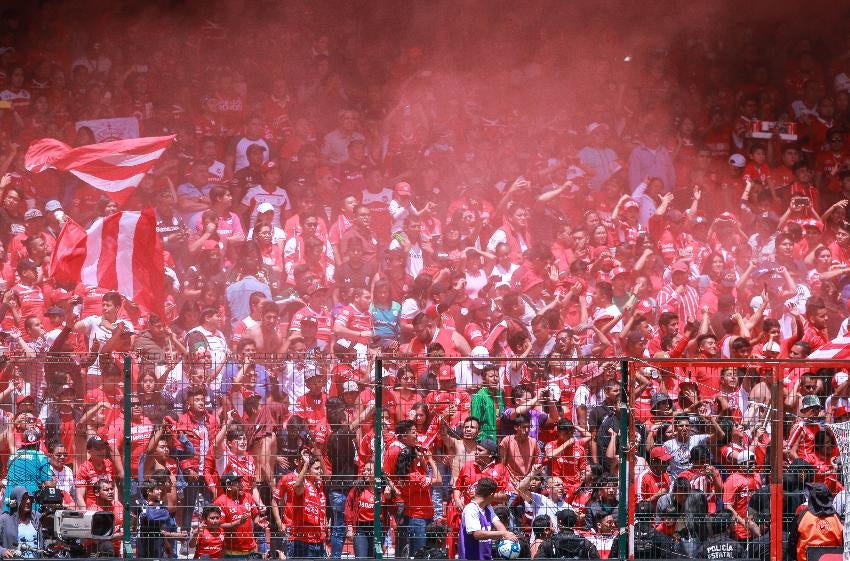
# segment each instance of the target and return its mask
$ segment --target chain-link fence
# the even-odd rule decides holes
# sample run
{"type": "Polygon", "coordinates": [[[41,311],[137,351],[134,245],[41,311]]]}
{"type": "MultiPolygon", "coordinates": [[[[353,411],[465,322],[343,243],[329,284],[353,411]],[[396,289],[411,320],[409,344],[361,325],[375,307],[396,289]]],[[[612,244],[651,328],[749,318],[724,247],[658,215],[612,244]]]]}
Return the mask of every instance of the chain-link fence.
{"type": "Polygon", "coordinates": [[[181,557],[210,554],[304,557],[468,557],[488,540],[476,538],[470,512],[493,513],[498,521],[487,518],[495,551],[506,537],[518,544],[519,557],[565,557],[575,548],[593,549],[603,558],[701,558],[723,550],[736,557],[792,559],[817,541],[799,531],[801,516],[828,503],[843,518],[845,501],[838,448],[826,425],[850,417],[850,386],[842,363],[789,361],[636,359],[585,360],[572,357],[447,358],[434,351],[426,357],[291,354],[262,356],[248,355],[193,355],[193,361],[132,355],[64,355],[8,358],[0,373],[5,381],[0,397],[5,438],[0,443],[6,510],[26,509],[26,491],[42,516],[43,540],[32,547],[38,556],[57,553],[181,557]],[[76,513],[83,522],[77,533],[52,521],[76,513]],[[84,512],[112,513],[106,532],[104,518],[85,518],[84,512]]]}

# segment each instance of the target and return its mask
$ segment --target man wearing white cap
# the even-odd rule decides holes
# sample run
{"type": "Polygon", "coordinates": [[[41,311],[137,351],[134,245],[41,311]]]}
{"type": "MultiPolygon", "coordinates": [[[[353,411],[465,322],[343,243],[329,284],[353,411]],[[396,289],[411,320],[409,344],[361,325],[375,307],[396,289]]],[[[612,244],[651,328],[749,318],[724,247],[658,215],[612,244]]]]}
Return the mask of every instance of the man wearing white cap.
{"type": "Polygon", "coordinates": [[[259,224],[266,223],[271,224],[273,229],[272,240],[272,245],[279,245],[286,241],[286,235],[284,230],[278,226],[274,224],[275,210],[274,206],[268,202],[261,202],[256,209],[256,223],[248,230],[247,240],[253,240],[253,233],[255,229],[259,224]]]}

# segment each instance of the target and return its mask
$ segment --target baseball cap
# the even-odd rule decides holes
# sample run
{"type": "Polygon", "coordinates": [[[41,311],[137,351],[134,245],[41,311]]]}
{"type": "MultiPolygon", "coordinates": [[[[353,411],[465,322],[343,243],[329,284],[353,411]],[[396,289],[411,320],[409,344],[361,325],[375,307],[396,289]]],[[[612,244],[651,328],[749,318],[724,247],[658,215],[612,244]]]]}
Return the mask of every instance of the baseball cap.
{"type": "Polygon", "coordinates": [[[780,346],[777,342],[773,341],[767,341],[763,346],[763,352],[772,352],[777,353],[781,352],[780,346]]]}
{"type": "Polygon", "coordinates": [[[674,262],[671,268],[671,272],[689,272],[689,267],[686,261],[681,260],[677,260],[679,261],[674,262]]]}
{"type": "Polygon", "coordinates": [[[411,195],[412,191],[411,187],[409,183],[404,181],[402,181],[395,184],[394,188],[395,192],[401,195],[411,195]]]}
{"type": "Polygon", "coordinates": [[[24,217],[25,220],[29,220],[43,217],[43,213],[39,209],[33,208],[26,211],[24,217]]]}
{"type": "Polygon", "coordinates": [[[483,439],[477,444],[488,451],[492,455],[498,454],[498,446],[494,440],[488,439],[483,439]]]}
{"type": "Polygon", "coordinates": [[[624,202],[622,206],[624,210],[635,209],[639,209],[639,205],[637,201],[636,202],[633,198],[629,198],[624,201],[624,202]]]}
{"type": "Polygon", "coordinates": [[[277,168],[277,164],[274,161],[270,160],[268,161],[263,163],[261,167],[261,172],[265,174],[277,168]]]}
{"type": "Polygon", "coordinates": [[[813,407],[822,408],[819,398],[815,395],[806,395],[802,397],[801,405],[800,409],[803,410],[813,407]]]}
{"type": "Polygon", "coordinates": [[[470,357],[474,359],[480,359],[478,360],[473,360],[472,363],[475,368],[480,369],[484,369],[489,363],[489,352],[486,347],[482,345],[478,345],[472,349],[470,353],[470,357]],[[484,359],[486,360],[479,360],[484,359]]]}
{"type": "Polygon", "coordinates": [[[442,365],[439,369],[437,375],[438,381],[455,381],[455,375],[453,367],[449,365],[442,365]]]}
{"type": "Polygon", "coordinates": [[[736,153],[731,155],[728,160],[729,165],[736,167],[742,168],[746,166],[746,158],[741,154],[736,153]]]}
{"type": "Polygon", "coordinates": [[[670,401],[672,404],[672,398],[668,394],[664,393],[657,393],[652,395],[651,400],[651,405],[650,409],[652,410],[660,404],[666,401],[670,401]]]}
{"type": "Polygon", "coordinates": [[[557,430],[560,431],[574,430],[575,428],[574,424],[570,420],[566,419],[560,419],[557,424],[557,430]]]}
{"type": "Polygon", "coordinates": [[[612,269],[609,274],[610,279],[614,280],[613,279],[620,275],[627,274],[631,272],[623,267],[619,266],[612,269]]]}
{"type": "Polygon", "coordinates": [[[63,208],[61,204],[58,200],[50,200],[45,204],[44,209],[45,212],[54,212],[63,208]]]}
{"type": "Polygon", "coordinates": [[[656,446],[651,449],[650,455],[650,459],[660,460],[658,461],[666,462],[672,459],[672,455],[662,446],[656,446]]]}
{"type": "Polygon", "coordinates": [[[652,301],[648,299],[644,299],[639,302],[635,307],[634,314],[639,315],[646,316],[652,314],[654,310],[654,306],[652,301]]]}
{"type": "Polygon", "coordinates": [[[225,486],[231,483],[241,481],[242,476],[232,471],[230,471],[221,476],[221,483],[225,486]]]}
{"type": "Polygon", "coordinates": [[[307,371],[304,376],[305,380],[316,377],[323,377],[324,373],[318,368],[308,368],[307,371]]]}
{"type": "Polygon", "coordinates": [[[272,212],[274,211],[274,207],[271,203],[265,202],[261,202],[257,207],[257,213],[260,214],[268,212],[272,212]]]}
{"type": "Polygon", "coordinates": [[[343,393],[350,392],[359,392],[359,387],[356,381],[350,380],[344,383],[342,389],[343,393]]]}
{"type": "Polygon", "coordinates": [[[592,319],[593,323],[603,320],[609,320],[614,318],[613,314],[605,308],[599,308],[592,314],[592,319]]]}
{"type": "Polygon", "coordinates": [[[93,436],[88,439],[86,446],[86,449],[89,450],[108,447],[107,442],[102,438],[98,436],[93,436]]]}

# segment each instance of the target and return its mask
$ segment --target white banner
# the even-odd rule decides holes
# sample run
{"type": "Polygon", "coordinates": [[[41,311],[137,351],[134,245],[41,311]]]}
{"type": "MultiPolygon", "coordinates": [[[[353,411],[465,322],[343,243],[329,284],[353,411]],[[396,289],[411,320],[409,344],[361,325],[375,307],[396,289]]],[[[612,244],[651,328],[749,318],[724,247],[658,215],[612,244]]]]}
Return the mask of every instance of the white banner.
{"type": "Polygon", "coordinates": [[[96,143],[118,140],[131,139],[139,138],[139,123],[137,117],[124,117],[120,118],[102,119],[83,121],[79,121],[75,123],[75,130],[79,131],[83,127],[87,127],[93,132],[96,143]]]}

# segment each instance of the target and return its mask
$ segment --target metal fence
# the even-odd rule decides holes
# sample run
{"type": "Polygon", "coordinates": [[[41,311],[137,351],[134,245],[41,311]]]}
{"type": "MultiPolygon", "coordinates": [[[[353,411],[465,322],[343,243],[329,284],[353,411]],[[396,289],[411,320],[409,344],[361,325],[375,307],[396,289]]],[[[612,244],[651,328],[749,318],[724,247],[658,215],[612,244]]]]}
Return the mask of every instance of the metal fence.
{"type": "Polygon", "coordinates": [[[226,554],[353,557],[455,556],[462,546],[461,514],[483,476],[497,481],[494,505],[501,521],[518,539],[521,558],[553,546],[552,534],[566,523],[604,558],[699,556],[724,532],[733,537],[736,557],[792,559],[797,551],[784,551],[809,484],[822,483],[842,501],[839,455],[826,424],[846,419],[850,412],[847,362],[667,359],[542,357],[467,358],[349,355],[294,354],[261,356],[146,357],[122,355],[11,357],[1,368],[5,384],[0,399],[6,439],[0,445],[6,510],[14,488],[22,485],[51,521],[57,511],[94,511],[114,514],[114,539],[56,535],[51,525],[35,556],[106,554],[141,557],[187,557],[218,548],[226,554]]]}

